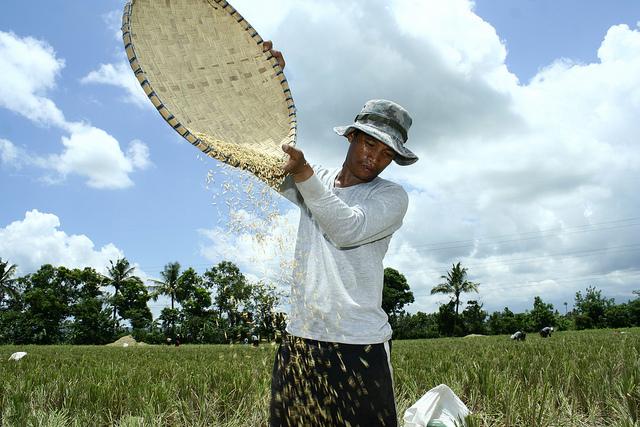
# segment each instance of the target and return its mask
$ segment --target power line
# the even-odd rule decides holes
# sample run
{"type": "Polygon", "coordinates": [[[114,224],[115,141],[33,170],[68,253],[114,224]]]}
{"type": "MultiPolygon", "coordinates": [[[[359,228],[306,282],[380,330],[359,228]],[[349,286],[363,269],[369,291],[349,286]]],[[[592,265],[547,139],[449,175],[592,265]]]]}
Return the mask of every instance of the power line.
{"type": "MultiPolygon", "coordinates": [[[[509,243],[549,237],[558,235],[549,233],[561,231],[561,234],[574,234],[587,232],[606,231],[614,229],[631,227],[640,225],[640,217],[632,217],[628,218],[599,222],[597,223],[554,228],[548,229],[481,237],[475,239],[459,240],[442,241],[417,245],[412,245],[410,249],[421,248],[426,248],[430,251],[464,248],[479,245],[509,243]],[[515,236],[523,236],[536,234],[530,237],[523,237],[515,239],[497,240],[515,236]],[[614,226],[597,228],[604,225],[612,225],[614,226]],[[620,224],[631,222],[631,224],[620,224]],[[458,245],[464,243],[462,246],[458,245]]],[[[154,269],[163,268],[164,266],[140,267],[144,269],[154,269]]],[[[196,267],[203,267],[211,264],[197,264],[196,267]]],[[[402,250],[390,252],[396,254],[402,252],[402,250]]]]}
{"type": "MultiPolygon", "coordinates": [[[[579,281],[583,281],[605,279],[609,278],[607,274],[598,274],[596,275],[591,275],[575,277],[576,276],[568,276],[561,278],[548,278],[530,283],[514,285],[501,284],[485,287],[482,289],[491,291],[509,289],[516,289],[541,286],[543,281],[552,281],[556,283],[569,283],[579,281]]],[[[635,272],[620,273],[610,279],[631,278],[636,277],[640,278],[640,272],[634,271],[635,272]]]]}
{"type": "MultiPolygon", "coordinates": [[[[525,232],[483,237],[476,239],[443,241],[414,246],[390,252],[386,255],[399,255],[409,250],[424,248],[420,253],[475,247],[482,245],[512,243],[551,237],[560,234],[548,234],[560,231],[562,235],[601,231],[632,227],[640,225],[640,217],[626,218],[595,223],[525,232]],[[520,236],[515,239],[503,239],[511,236],[520,236]]],[[[497,264],[506,265],[513,265],[550,257],[579,257],[592,256],[600,253],[614,251],[618,253],[638,250],[637,244],[614,247],[556,253],[513,259],[497,260],[467,265],[474,268],[497,264]]],[[[215,262],[194,264],[187,267],[196,269],[214,267],[215,262]]],[[[138,266],[141,270],[150,271],[160,271],[165,266],[138,266]]],[[[430,272],[440,275],[439,271],[435,269],[414,269],[407,272],[430,272]]]]}
{"type": "MultiPolygon", "coordinates": [[[[579,234],[588,232],[605,231],[636,226],[640,226],[640,222],[635,223],[615,225],[608,227],[589,229],[580,229],[589,226],[594,226],[597,224],[544,230],[519,233],[515,233],[499,236],[464,240],[450,241],[444,241],[433,243],[429,243],[414,245],[406,249],[402,248],[392,253],[397,253],[418,248],[425,248],[428,252],[475,247],[482,245],[512,243],[565,235],[579,234]],[[520,237],[515,239],[497,240],[492,240],[505,237],[526,235],[529,234],[539,234],[528,237],[520,237]],[[550,233],[553,231],[564,231],[561,233],[550,233]],[[567,231],[567,230],[577,229],[574,231],[567,231]]],[[[599,225],[616,222],[636,220],[634,219],[628,219],[601,223],[599,225]]]]}
{"type": "MultiPolygon", "coordinates": [[[[467,240],[466,242],[475,242],[469,245],[452,246],[428,249],[425,252],[432,252],[451,249],[457,249],[477,246],[482,245],[497,244],[518,242],[543,238],[549,237],[551,236],[535,236],[519,239],[513,239],[498,241],[489,241],[477,244],[477,241],[471,240],[467,240]]],[[[614,229],[631,227],[640,225],[640,222],[636,224],[620,225],[615,227],[611,227],[592,230],[586,230],[570,232],[564,234],[573,234],[597,231],[606,231],[614,229]]],[[[423,245],[412,246],[409,248],[402,248],[399,250],[387,252],[387,255],[399,255],[407,251],[436,244],[427,244],[423,245]]],[[[195,269],[202,268],[211,267],[216,264],[212,262],[213,263],[207,263],[193,264],[189,266],[195,269]]],[[[155,271],[165,267],[163,266],[139,266],[140,269],[147,271],[150,270],[155,271]]],[[[440,244],[444,244],[448,242],[441,242],[440,244]]],[[[456,241],[451,241],[451,243],[456,242],[456,241]]],[[[466,241],[457,241],[460,242],[464,242],[466,241]]]]}
{"type": "MultiPolygon", "coordinates": [[[[516,265],[524,262],[528,262],[551,257],[562,258],[566,258],[570,257],[575,258],[597,255],[604,252],[608,252],[612,251],[616,253],[621,252],[630,252],[640,250],[640,243],[635,243],[633,244],[602,248],[552,253],[541,255],[526,257],[522,258],[497,260],[465,265],[467,269],[499,264],[500,265],[516,265]]],[[[437,272],[440,271],[433,268],[423,269],[419,268],[417,269],[405,269],[404,272],[437,272]]]]}
{"type": "MultiPolygon", "coordinates": [[[[518,235],[540,233],[555,231],[569,230],[576,228],[595,227],[601,225],[613,224],[616,223],[634,221],[640,221],[640,216],[638,217],[633,217],[621,219],[605,221],[596,223],[578,225],[563,227],[558,227],[549,229],[539,230],[535,230],[524,232],[512,233],[500,235],[490,236],[485,236],[477,239],[495,239],[514,236],[514,235],[518,235]]],[[[460,240],[456,241],[444,241],[432,243],[436,245],[444,243],[445,244],[466,242],[469,241],[474,241],[472,240],[460,240]]]]}

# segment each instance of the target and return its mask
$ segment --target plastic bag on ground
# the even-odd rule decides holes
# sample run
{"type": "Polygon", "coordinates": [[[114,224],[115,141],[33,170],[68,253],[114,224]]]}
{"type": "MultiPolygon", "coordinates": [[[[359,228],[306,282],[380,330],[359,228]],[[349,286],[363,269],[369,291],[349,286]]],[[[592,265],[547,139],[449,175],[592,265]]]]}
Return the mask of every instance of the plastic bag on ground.
{"type": "Polygon", "coordinates": [[[440,384],[429,391],[424,395],[412,406],[406,410],[403,417],[404,423],[404,427],[434,427],[438,426],[453,427],[465,426],[464,420],[470,413],[469,409],[465,405],[446,384],[440,384]]]}
{"type": "Polygon", "coordinates": [[[16,352],[12,354],[11,355],[8,360],[13,360],[17,361],[21,359],[28,354],[25,352],[16,352]]]}

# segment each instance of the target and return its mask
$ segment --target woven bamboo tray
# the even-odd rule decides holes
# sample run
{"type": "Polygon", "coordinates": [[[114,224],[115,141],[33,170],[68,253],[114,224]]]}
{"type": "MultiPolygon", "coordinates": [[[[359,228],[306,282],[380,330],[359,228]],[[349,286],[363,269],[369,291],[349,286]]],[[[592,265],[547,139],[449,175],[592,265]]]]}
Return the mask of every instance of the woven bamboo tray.
{"type": "Polygon", "coordinates": [[[122,30],[124,45],[132,70],[152,103],[167,123],[190,143],[206,154],[230,165],[250,171],[273,187],[278,186],[282,178],[281,166],[283,158],[282,143],[296,145],[296,109],[287,80],[276,59],[268,52],[263,52],[263,40],[254,28],[225,0],[131,0],[124,9],[122,30]]]}

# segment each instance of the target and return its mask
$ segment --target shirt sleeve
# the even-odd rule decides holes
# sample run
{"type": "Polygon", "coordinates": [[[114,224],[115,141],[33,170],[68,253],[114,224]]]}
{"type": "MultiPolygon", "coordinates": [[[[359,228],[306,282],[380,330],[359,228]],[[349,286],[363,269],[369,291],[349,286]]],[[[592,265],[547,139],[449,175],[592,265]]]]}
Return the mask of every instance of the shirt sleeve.
{"type": "Polygon", "coordinates": [[[387,237],[400,228],[408,206],[408,197],[406,192],[398,185],[383,186],[365,199],[352,206],[348,205],[325,187],[315,173],[308,179],[296,184],[306,206],[322,230],[334,245],[341,248],[355,247],[387,237]]]}
{"type": "Polygon", "coordinates": [[[287,175],[282,183],[278,189],[278,192],[284,197],[298,206],[302,206],[304,202],[300,193],[297,188],[292,175],[287,175]]]}

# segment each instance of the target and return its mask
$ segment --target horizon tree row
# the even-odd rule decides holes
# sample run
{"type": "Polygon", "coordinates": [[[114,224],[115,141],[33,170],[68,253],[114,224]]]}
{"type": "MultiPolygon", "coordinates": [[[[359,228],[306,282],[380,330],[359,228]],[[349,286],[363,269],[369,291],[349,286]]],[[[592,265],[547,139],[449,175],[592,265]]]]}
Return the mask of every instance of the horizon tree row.
{"type": "Polygon", "coordinates": [[[151,343],[162,343],[169,337],[180,335],[182,342],[205,343],[221,343],[238,342],[255,335],[271,340],[284,328],[284,315],[276,311],[282,297],[273,284],[249,281],[232,262],[223,261],[207,270],[201,276],[192,267],[182,271],[178,262],[167,263],[159,280],[154,280],[147,286],[141,278],[135,275],[135,268],[124,258],[109,262],[104,276],[92,268],[72,269],[44,264],[36,272],[19,277],[14,277],[18,267],[0,258],[0,344],[105,344],[131,332],[136,339],[151,343]],[[162,309],[158,318],[154,320],[148,305],[150,300],[157,300],[162,294],[169,298],[170,306],[162,309]]]}
{"type": "Polygon", "coordinates": [[[579,330],[601,328],[618,328],[640,326],[640,291],[634,291],[636,298],[625,303],[616,304],[613,298],[607,298],[594,286],[588,286],[585,292],[578,291],[575,296],[574,309],[569,313],[566,301],[564,316],[549,303],[545,303],[540,296],[534,296],[532,309],[521,313],[514,313],[508,307],[490,314],[483,309],[483,304],[476,300],[468,300],[464,309],[460,314],[461,296],[466,293],[478,291],[480,284],[467,279],[468,269],[457,262],[446,274],[441,276],[442,282],[431,289],[431,294],[444,294],[450,296],[450,301],[440,305],[437,312],[431,313],[419,312],[409,315],[403,307],[414,302],[414,297],[404,275],[393,269],[385,268],[384,275],[383,306],[389,317],[394,332],[393,339],[411,339],[462,336],[469,334],[495,335],[506,334],[510,335],[517,331],[538,332],[544,327],[551,326],[559,330],[579,330]]]}
{"type": "MultiPolygon", "coordinates": [[[[132,333],[136,339],[151,343],[161,343],[180,334],[182,342],[203,343],[242,342],[253,334],[271,341],[286,328],[286,316],[277,310],[283,298],[274,285],[262,282],[250,283],[233,262],[223,261],[199,275],[192,267],[182,271],[179,262],[166,263],[159,280],[151,279],[148,286],[135,273],[135,268],[124,258],[109,262],[105,276],[91,268],[73,269],[43,265],[37,272],[14,278],[18,267],[0,259],[0,344],[54,344],[61,343],[84,344],[105,344],[127,333],[132,333]],[[164,295],[169,298],[170,306],[162,309],[158,318],[154,320],[148,303],[164,295]]],[[[539,295],[534,298],[532,310],[514,314],[509,308],[489,314],[478,300],[467,300],[465,309],[460,312],[461,294],[478,291],[480,284],[467,279],[467,269],[458,262],[442,277],[442,282],[431,288],[431,294],[450,294],[450,302],[441,304],[436,313],[407,313],[404,307],[416,301],[405,276],[394,268],[385,268],[382,307],[388,316],[396,339],[436,338],[474,334],[511,334],[517,331],[535,332],[546,326],[552,326],[560,330],[640,326],[640,297],[618,305],[591,285],[583,293],[577,291],[573,310],[562,315],[549,303],[545,303],[539,295]]]]}

